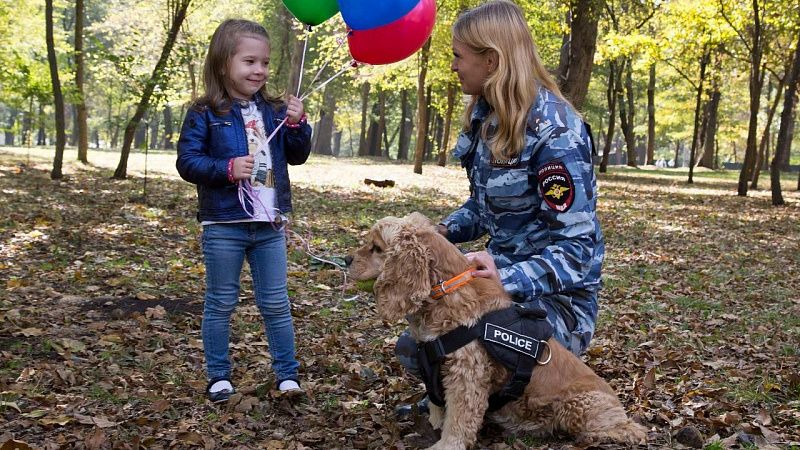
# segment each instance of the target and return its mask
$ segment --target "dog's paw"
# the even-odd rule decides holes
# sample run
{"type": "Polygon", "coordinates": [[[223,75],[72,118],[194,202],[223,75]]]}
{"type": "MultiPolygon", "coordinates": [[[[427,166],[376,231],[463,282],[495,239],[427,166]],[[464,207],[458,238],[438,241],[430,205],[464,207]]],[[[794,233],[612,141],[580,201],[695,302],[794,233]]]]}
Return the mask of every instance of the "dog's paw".
{"type": "Polygon", "coordinates": [[[434,430],[438,430],[442,428],[444,421],[445,414],[445,409],[431,403],[429,406],[429,422],[434,430]]]}

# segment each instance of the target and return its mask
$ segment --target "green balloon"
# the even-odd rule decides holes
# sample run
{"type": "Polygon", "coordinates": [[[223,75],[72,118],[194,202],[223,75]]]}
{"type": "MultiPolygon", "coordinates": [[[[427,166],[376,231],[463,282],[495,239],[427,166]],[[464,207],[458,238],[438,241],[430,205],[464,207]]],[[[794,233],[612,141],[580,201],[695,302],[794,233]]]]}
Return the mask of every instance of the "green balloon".
{"type": "Polygon", "coordinates": [[[284,4],[295,17],[304,24],[312,26],[318,25],[324,22],[333,16],[340,10],[336,0],[283,0],[284,4]]]}

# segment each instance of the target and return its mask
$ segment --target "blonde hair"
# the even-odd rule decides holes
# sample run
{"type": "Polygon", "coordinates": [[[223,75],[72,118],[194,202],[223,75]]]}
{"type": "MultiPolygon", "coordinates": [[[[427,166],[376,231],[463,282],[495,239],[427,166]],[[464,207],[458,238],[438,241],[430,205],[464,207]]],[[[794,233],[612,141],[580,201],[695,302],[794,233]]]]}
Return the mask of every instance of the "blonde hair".
{"type": "MultiPolygon", "coordinates": [[[[497,69],[490,73],[483,87],[483,97],[492,107],[497,120],[497,129],[487,142],[495,159],[507,160],[518,156],[524,146],[528,113],[536,100],[539,87],[543,86],[563,99],[558,87],[540,59],[530,31],[520,8],[510,1],[493,0],[462,13],[455,22],[452,30],[453,40],[463,43],[476,53],[481,54],[491,51],[497,55],[497,69]]],[[[471,114],[480,96],[474,95],[466,109],[463,123],[465,132],[471,128],[471,114]]],[[[486,140],[489,121],[483,123],[481,135],[486,140]]]]}
{"type": "MultiPolygon", "coordinates": [[[[244,37],[263,39],[269,47],[270,40],[266,29],[261,25],[252,21],[240,19],[229,19],[222,22],[213,33],[205,60],[203,71],[204,95],[195,102],[195,107],[209,107],[216,115],[223,115],[229,112],[233,103],[233,99],[225,87],[226,78],[230,61],[235,54],[239,40],[244,37]]],[[[264,99],[275,106],[281,103],[281,98],[270,96],[265,83],[259,92],[264,99]]]]}

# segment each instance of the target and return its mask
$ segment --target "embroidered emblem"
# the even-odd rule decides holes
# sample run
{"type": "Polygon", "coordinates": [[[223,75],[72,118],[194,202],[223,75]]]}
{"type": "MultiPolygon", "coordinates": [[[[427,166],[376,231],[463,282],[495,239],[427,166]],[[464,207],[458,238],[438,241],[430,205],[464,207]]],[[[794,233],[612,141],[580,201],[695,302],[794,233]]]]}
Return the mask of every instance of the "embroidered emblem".
{"type": "Polygon", "coordinates": [[[559,161],[555,161],[546,164],[540,167],[537,172],[537,176],[544,199],[548,206],[560,212],[567,211],[573,203],[574,197],[574,183],[570,174],[565,165],[559,161]]]}
{"type": "Polygon", "coordinates": [[[507,329],[490,323],[486,323],[484,333],[484,340],[499,344],[509,348],[517,352],[525,354],[535,358],[538,356],[539,341],[528,337],[507,329]]]}
{"type": "Polygon", "coordinates": [[[493,155],[490,162],[492,166],[499,167],[514,167],[519,165],[520,161],[520,156],[512,158],[500,159],[496,159],[493,155]]]}

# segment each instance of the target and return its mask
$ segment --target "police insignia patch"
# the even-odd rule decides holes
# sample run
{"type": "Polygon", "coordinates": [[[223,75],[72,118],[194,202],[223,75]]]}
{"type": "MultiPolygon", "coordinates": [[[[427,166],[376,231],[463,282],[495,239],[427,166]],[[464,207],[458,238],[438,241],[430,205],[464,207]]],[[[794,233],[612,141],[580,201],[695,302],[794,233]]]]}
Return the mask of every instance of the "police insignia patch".
{"type": "Polygon", "coordinates": [[[543,165],[537,171],[537,177],[544,199],[548,206],[560,212],[564,212],[570,208],[574,199],[574,183],[570,174],[565,165],[559,161],[554,161],[543,165]]]}

